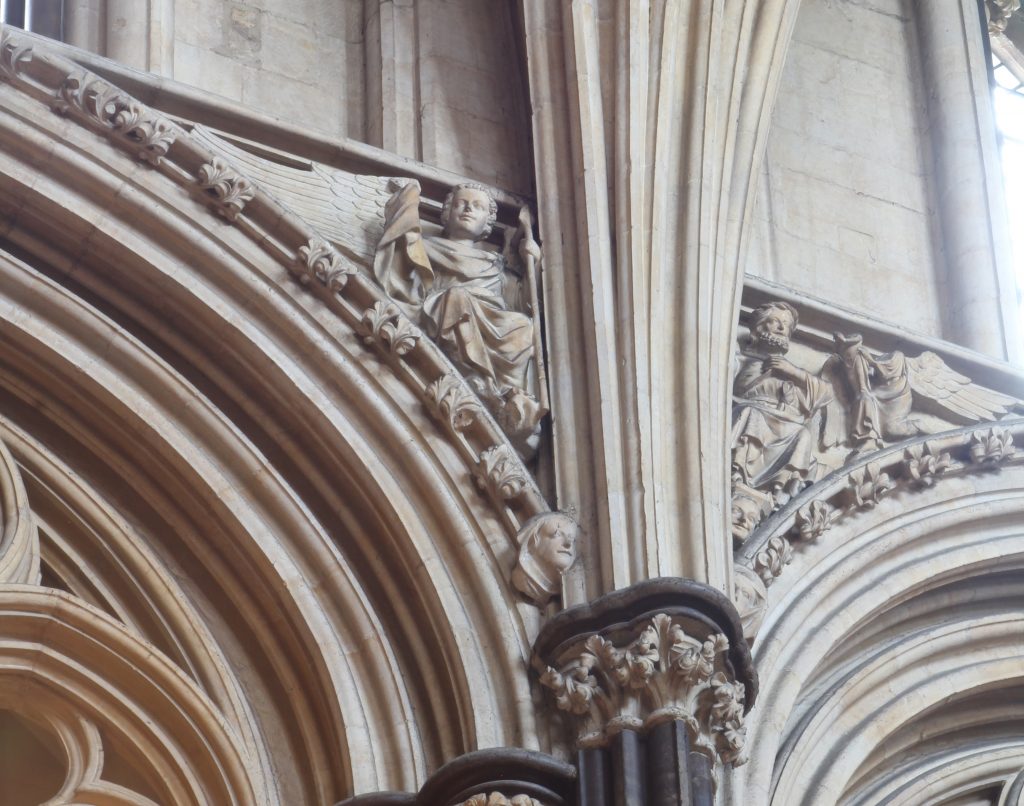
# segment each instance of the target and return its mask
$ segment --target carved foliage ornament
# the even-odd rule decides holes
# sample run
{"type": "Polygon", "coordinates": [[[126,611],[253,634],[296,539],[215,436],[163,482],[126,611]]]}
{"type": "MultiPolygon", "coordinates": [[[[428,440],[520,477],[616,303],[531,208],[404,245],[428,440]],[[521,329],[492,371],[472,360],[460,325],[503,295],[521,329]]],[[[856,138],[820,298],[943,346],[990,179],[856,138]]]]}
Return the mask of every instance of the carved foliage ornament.
{"type": "MultiPolygon", "coordinates": [[[[937,354],[928,351],[909,357],[898,351],[882,354],[867,349],[860,334],[833,333],[833,353],[816,369],[794,365],[787,357],[800,314],[789,302],[768,302],[752,310],[749,325],[750,334],[740,350],[734,392],[731,470],[733,483],[732,534],[737,543],[746,539],[761,520],[830,472],[891,445],[965,424],[993,421],[1023,406],[1016,398],[982,387],[949,367],[937,354]]],[[[893,489],[894,478],[877,464],[870,462],[850,474],[850,488],[855,508],[872,507],[893,489]]],[[[912,457],[910,476],[923,485],[952,468],[951,459],[923,452],[912,457]]],[[[1013,452],[994,435],[979,440],[970,453],[974,463],[1000,463],[1013,452]]],[[[812,539],[831,525],[820,511],[811,516],[803,515],[799,525],[804,539],[812,539]]]]}
{"type": "MultiPolygon", "coordinates": [[[[468,429],[472,409],[463,398],[452,398],[451,384],[431,397],[428,380],[448,375],[451,367],[431,338],[421,340],[421,332],[380,288],[358,270],[359,259],[372,263],[377,237],[360,248],[359,243],[380,225],[377,200],[386,178],[359,176],[314,165],[317,177],[329,173],[339,180],[327,187],[338,215],[329,243],[304,217],[287,212],[263,187],[267,184],[282,196],[290,183],[271,183],[280,170],[257,172],[259,187],[247,173],[255,169],[259,159],[229,146],[210,135],[200,136],[200,126],[189,132],[81,67],[44,47],[34,49],[6,25],[0,25],[0,80],[9,81],[20,92],[102,135],[139,158],[159,167],[168,180],[195,189],[214,202],[210,208],[234,223],[245,210],[245,227],[241,230],[280,261],[281,253],[290,256],[283,262],[289,271],[308,284],[313,278],[337,295],[337,312],[351,328],[390,357],[402,357],[417,349],[416,369],[407,360],[393,362],[398,372],[434,412],[453,419],[457,430],[468,430],[454,442],[467,465],[494,484],[495,502],[509,530],[548,507],[519,459],[510,462],[498,447],[506,439],[490,417],[476,418],[477,428],[468,429]],[[246,173],[234,166],[246,165],[246,173]]],[[[528,414],[529,396],[515,395],[514,390],[503,398],[501,411],[528,414]]],[[[308,199],[294,193],[286,200],[322,225],[308,199]]],[[[537,247],[525,232],[520,239],[521,251],[537,247]]],[[[535,351],[538,333],[529,340],[535,351]]]]}
{"type": "Polygon", "coordinates": [[[7,26],[0,26],[0,78],[10,81],[18,75],[21,65],[31,60],[32,56],[32,46],[10,35],[7,26]]]}
{"type": "Polygon", "coordinates": [[[507,500],[515,498],[522,493],[529,483],[529,478],[522,462],[513,449],[508,444],[500,444],[487,449],[480,454],[476,474],[477,484],[495,500],[507,500]]]}
{"type": "Polygon", "coordinates": [[[472,425],[482,413],[482,407],[479,400],[460,376],[450,372],[427,386],[426,393],[429,407],[434,415],[446,423],[453,431],[460,432],[472,425]]]}
{"type": "Polygon", "coordinates": [[[378,345],[387,355],[402,356],[410,352],[421,336],[421,331],[406,318],[395,304],[378,301],[363,313],[359,328],[363,335],[365,343],[378,345]]]}
{"type": "Polygon", "coordinates": [[[154,112],[103,80],[82,73],[66,77],[56,92],[51,104],[55,112],[64,115],[74,113],[106,131],[111,138],[119,140],[139,158],[155,166],[159,164],[179,135],[180,128],[168,119],[154,112]]]}
{"type": "Polygon", "coordinates": [[[231,166],[219,157],[214,157],[211,162],[200,167],[197,176],[197,183],[215,202],[214,207],[216,211],[230,221],[235,221],[247,203],[254,199],[256,188],[252,182],[240,174],[231,166]]]}
{"type": "Polygon", "coordinates": [[[730,644],[724,635],[715,633],[702,639],[688,633],[679,619],[662,613],[645,622],[635,640],[622,643],[592,634],[577,649],[567,652],[556,668],[548,666],[541,672],[540,683],[553,693],[558,708],[576,718],[579,747],[602,746],[614,734],[626,729],[643,730],[668,720],[680,720],[686,724],[694,747],[715,762],[742,764],[745,738],[744,717],[745,688],[733,680],[725,657],[730,644]]]}
{"type": "Polygon", "coordinates": [[[299,281],[304,285],[315,279],[332,291],[339,291],[343,289],[349,278],[357,273],[356,267],[348,262],[331,246],[325,241],[319,238],[313,238],[305,245],[299,248],[297,262],[299,281]]]}
{"type": "Polygon", "coordinates": [[[519,795],[507,796],[501,793],[495,792],[487,794],[478,794],[473,796],[456,806],[546,806],[543,803],[527,795],[519,795]]]}
{"type": "Polygon", "coordinates": [[[1004,32],[1013,13],[1020,9],[1022,0],[985,0],[985,8],[988,19],[988,31],[990,35],[996,35],[1004,32]]]}

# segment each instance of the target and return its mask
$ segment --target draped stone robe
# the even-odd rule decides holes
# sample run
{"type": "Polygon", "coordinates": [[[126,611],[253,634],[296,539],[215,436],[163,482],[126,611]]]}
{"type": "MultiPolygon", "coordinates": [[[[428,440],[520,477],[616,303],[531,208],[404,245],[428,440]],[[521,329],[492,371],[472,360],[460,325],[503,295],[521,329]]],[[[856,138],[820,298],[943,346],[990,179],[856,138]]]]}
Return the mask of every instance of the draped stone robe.
{"type": "Polygon", "coordinates": [[[786,485],[795,478],[801,480],[815,480],[817,444],[823,410],[833,399],[832,387],[824,380],[802,370],[797,380],[780,377],[761,369],[766,356],[743,352],[740,357],[740,368],[734,383],[732,470],[746,483],[756,488],[786,485]]]}
{"type": "Polygon", "coordinates": [[[508,287],[510,280],[504,256],[483,244],[452,240],[442,234],[426,235],[419,217],[419,186],[411,181],[390,200],[385,210],[385,231],[378,247],[374,268],[378,282],[408,313],[468,376],[482,380],[488,394],[499,396],[511,387],[530,392],[528,373],[534,350],[533,323],[528,316],[510,308],[508,300],[516,296],[508,287]]]}

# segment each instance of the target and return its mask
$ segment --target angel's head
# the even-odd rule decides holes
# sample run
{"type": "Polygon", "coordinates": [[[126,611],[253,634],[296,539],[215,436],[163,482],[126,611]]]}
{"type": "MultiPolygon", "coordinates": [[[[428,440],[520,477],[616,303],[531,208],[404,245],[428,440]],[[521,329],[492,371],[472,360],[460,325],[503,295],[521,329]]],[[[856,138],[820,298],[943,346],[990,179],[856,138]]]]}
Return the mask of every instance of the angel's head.
{"type": "Polygon", "coordinates": [[[750,323],[750,338],[754,346],[760,350],[775,354],[783,354],[788,351],[791,337],[797,325],[799,312],[791,305],[781,301],[772,301],[759,306],[752,311],[750,323]]]}
{"type": "Polygon", "coordinates": [[[478,241],[489,236],[497,217],[497,203],[492,193],[485,185],[478,183],[465,183],[456,186],[448,193],[444,201],[440,218],[446,237],[458,240],[478,241]]]}

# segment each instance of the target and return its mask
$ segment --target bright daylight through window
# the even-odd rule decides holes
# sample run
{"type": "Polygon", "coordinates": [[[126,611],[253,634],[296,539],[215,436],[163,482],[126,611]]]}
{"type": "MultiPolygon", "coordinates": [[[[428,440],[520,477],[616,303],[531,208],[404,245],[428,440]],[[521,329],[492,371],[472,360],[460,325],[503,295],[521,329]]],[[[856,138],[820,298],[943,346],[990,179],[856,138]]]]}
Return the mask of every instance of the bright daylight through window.
{"type": "MultiPolygon", "coordinates": [[[[1018,49],[1003,36],[1003,42],[993,43],[1002,55],[993,52],[994,101],[997,125],[1000,135],[1004,179],[1018,290],[1018,306],[1024,317],[1024,227],[1020,226],[1024,218],[1024,59],[1018,49]]],[[[1015,20],[1017,26],[1022,24],[1015,20]]]]}

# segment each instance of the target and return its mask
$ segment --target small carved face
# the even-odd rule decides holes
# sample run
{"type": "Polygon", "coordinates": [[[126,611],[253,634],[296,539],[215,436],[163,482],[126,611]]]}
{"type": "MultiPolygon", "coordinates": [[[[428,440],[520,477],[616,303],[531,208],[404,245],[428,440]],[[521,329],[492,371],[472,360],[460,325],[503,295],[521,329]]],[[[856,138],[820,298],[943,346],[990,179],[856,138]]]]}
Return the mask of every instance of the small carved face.
{"type": "Polygon", "coordinates": [[[444,223],[446,236],[455,239],[480,240],[486,233],[490,211],[490,200],[485,192],[472,188],[460,187],[454,192],[447,218],[444,223]]]}
{"type": "Polygon", "coordinates": [[[746,539],[757,525],[761,517],[760,506],[750,498],[743,496],[735,496],[731,506],[731,532],[735,540],[742,541],[746,539]]]}
{"type": "Polygon", "coordinates": [[[575,561],[576,557],[575,545],[578,527],[574,521],[567,517],[553,517],[546,521],[540,528],[538,532],[538,540],[535,550],[535,556],[538,562],[554,569],[560,574],[564,573],[575,561]]]}
{"type": "Polygon", "coordinates": [[[775,351],[784,352],[788,350],[791,335],[795,327],[795,322],[791,314],[787,310],[774,308],[767,311],[753,327],[753,335],[755,340],[763,345],[770,347],[775,351]]]}

